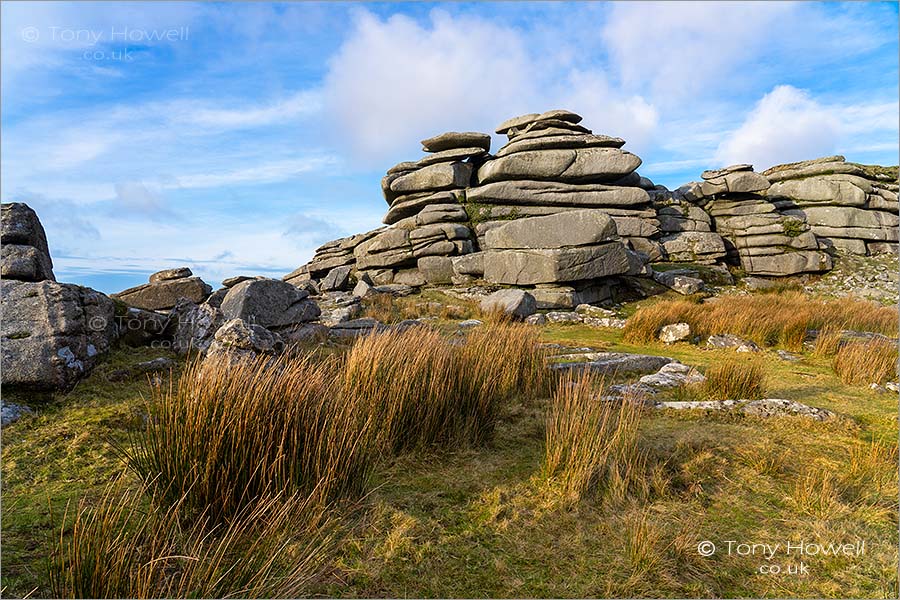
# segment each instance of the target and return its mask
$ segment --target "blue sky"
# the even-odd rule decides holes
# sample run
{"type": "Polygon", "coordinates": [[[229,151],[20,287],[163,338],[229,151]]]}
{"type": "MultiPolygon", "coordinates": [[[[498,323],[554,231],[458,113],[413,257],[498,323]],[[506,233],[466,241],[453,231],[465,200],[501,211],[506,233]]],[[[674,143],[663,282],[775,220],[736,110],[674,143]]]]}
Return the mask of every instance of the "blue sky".
{"type": "Polygon", "coordinates": [[[3,201],[25,201],[37,210],[46,228],[58,279],[113,292],[144,282],[152,271],[185,264],[214,285],[235,274],[281,275],[306,262],[321,242],[378,227],[386,208],[378,183],[387,167],[422,155],[418,140],[446,130],[490,130],[510,116],[556,108],[575,109],[594,132],[621,136],[644,161],[640,173],[671,188],[698,178],[704,169],[748,161],[761,170],[778,163],[840,153],[859,163],[898,164],[898,3],[397,3],[2,3],[2,140],[0,192],[3,201]]]}

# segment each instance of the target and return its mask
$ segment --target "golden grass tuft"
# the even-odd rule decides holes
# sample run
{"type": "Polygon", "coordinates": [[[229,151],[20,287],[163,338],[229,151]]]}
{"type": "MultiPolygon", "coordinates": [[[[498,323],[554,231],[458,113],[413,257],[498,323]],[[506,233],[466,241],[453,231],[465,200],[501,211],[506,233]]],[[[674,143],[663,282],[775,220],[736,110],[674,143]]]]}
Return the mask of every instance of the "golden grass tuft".
{"type": "Polygon", "coordinates": [[[164,498],[192,515],[202,513],[215,522],[234,515],[261,498],[277,494],[316,494],[322,502],[357,496],[365,491],[372,466],[372,449],[367,436],[365,416],[343,398],[335,384],[335,361],[314,362],[310,359],[280,358],[269,363],[267,356],[254,360],[231,363],[226,360],[195,362],[187,367],[176,386],[161,393],[149,404],[145,429],[132,437],[130,448],[125,450],[127,464],[148,484],[157,487],[164,498]]]}
{"type": "Polygon", "coordinates": [[[309,518],[311,507],[308,501],[276,496],[247,507],[225,522],[215,525],[203,514],[187,525],[180,518],[182,512],[177,505],[170,511],[142,498],[143,491],[154,494],[154,489],[120,491],[120,482],[113,482],[95,506],[81,500],[72,517],[64,516],[55,547],[47,561],[48,579],[53,598],[295,597],[304,594],[310,581],[320,574],[333,540],[326,522],[309,518]]]}
{"type": "Polygon", "coordinates": [[[764,367],[760,359],[753,358],[733,357],[714,364],[705,372],[706,380],[702,385],[702,392],[704,396],[712,400],[718,400],[759,399],[764,397],[766,391],[764,367]]]}
{"type": "Polygon", "coordinates": [[[769,346],[780,345],[790,350],[801,351],[807,330],[824,328],[862,330],[896,336],[898,328],[898,313],[896,309],[881,306],[873,302],[850,299],[818,300],[796,291],[786,291],[779,293],[720,297],[714,302],[699,303],[681,299],[661,301],[642,308],[629,320],[624,331],[624,341],[635,343],[649,343],[655,341],[661,326],[677,322],[688,322],[694,332],[704,336],[728,333],[746,337],[759,344],[769,346]]]}
{"type": "Polygon", "coordinates": [[[647,455],[638,445],[638,432],[642,410],[637,404],[629,401],[614,402],[601,400],[603,384],[594,380],[587,372],[579,374],[567,374],[562,377],[550,402],[546,416],[545,440],[544,475],[548,480],[558,483],[565,497],[573,501],[589,496],[621,501],[634,487],[646,487],[647,455]]]}
{"type": "Polygon", "coordinates": [[[486,442],[493,432],[501,403],[515,395],[532,395],[546,385],[545,365],[536,330],[523,325],[505,324],[478,328],[465,338],[449,341],[437,331],[421,328],[372,334],[356,342],[350,351],[342,368],[343,394],[353,399],[352,403],[369,413],[376,428],[377,446],[386,451],[395,453],[417,447],[435,446],[476,445],[486,442]]]}
{"type": "Polygon", "coordinates": [[[898,350],[896,342],[884,339],[875,338],[867,341],[853,342],[842,346],[835,355],[831,366],[843,383],[850,385],[867,385],[872,383],[883,384],[888,381],[897,379],[898,367],[898,350]]]}

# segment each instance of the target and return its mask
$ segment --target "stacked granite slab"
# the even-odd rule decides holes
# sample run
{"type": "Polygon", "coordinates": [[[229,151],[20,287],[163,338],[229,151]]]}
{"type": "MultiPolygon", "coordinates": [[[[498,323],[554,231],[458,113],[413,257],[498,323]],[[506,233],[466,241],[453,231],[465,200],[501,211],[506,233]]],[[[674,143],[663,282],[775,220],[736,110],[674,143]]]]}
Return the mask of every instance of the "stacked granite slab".
{"type": "Polygon", "coordinates": [[[636,172],[642,161],[637,156],[621,149],[625,142],[620,138],[596,135],[580,124],[583,117],[567,110],[552,110],[544,113],[519,116],[502,123],[495,132],[507,135],[509,142],[479,168],[476,175],[476,186],[466,191],[465,203],[470,219],[475,223],[478,240],[482,242],[487,231],[510,219],[556,214],[573,210],[596,209],[613,218],[619,235],[628,243],[634,240],[640,250],[649,250],[646,240],[658,237],[661,228],[647,190],[655,189],[653,183],[636,172]]]}
{"type": "Polygon", "coordinates": [[[417,161],[403,162],[389,169],[382,181],[383,196],[390,207],[383,220],[389,227],[378,230],[353,247],[354,273],[356,279],[370,281],[378,285],[397,284],[417,287],[429,283],[449,283],[452,274],[451,257],[475,252],[472,230],[468,226],[469,219],[460,201],[472,180],[472,174],[490,149],[490,135],[476,132],[446,132],[421,141],[426,155],[417,161]]]}
{"type": "Polygon", "coordinates": [[[846,162],[843,156],[831,156],[813,160],[775,166],[763,172],[771,183],[768,192],[769,200],[784,214],[804,218],[818,238],[827,245],[856,254],[865,255],[897,250],[899,217],[897,170],[846,162]]]}
{"type": "MultiPolygon", "coordinates": [[[[732,262],[738,262],[747,273],[771,276],[785,276],[801,273],[826,271],[832,268],[831,257],[820,246],[816,237],[802,216],[781,214],[777,206],[768,200],[769,179],[753,171],[751,165],[741,164],[701,173],[702,181],[688,184],[677,191],[681,197],[704,208],[712,218],[715,231],[723,238],[727,259],[732,262]]],[[[663,246],[669,246],[672,242],[664,241],[663,246]]]]}
{"type": "Polygon", "coordinates": [[[124,290],[110,296],[121,301],[130,307],[151,311],[167,311],[173,309],[181,297],[196,303],[200,303],[206,300],[212,293],[212,288],[199,277],[195,277],[189,267],[178,267],[157,272],[151,275],[148,283],[124,290]]]}
{"type": "Polygon", "coordinates": [[[712,264],[723,260],[726,255],[725,242],[719,234],[714,231],[711,217],[703,208],[688,200],[683,191],[677,190],[673,192],[665,189],[650,191],[653,206],[656,211],[662,237],[658,240],[648,240],[642,244],[632,242],[635,249],[644,252],[653,262],[690,262],[702,264],[712,264]]]}
{"type": "Polygon", "coordinates": [[[609,286],[617,275],[640,275],[645,263],[638,254],[626,248],[616,230],[616,224],[610,216],[597,209],[581,209],[543,216],[520,218],[501,224],[486,231],[483,248],[483,279],[490,283],[527,287],[535,286],[531,292],[540,308],[568,306],[575,302],[582,302],[591,294],[597,297],[587,299],[594,302],[610,298],[609,286]]]}
{"type": "Polygon", "coordinates": [[[356,262],[354,251],[357,246],[388,229],[383,227],[375,230],[338,239],[328,242],[316,249],[313,259],[308,263],[301,266],[282,278],[283,280],[300,287],[311,281],[318,281],[328,276],[333,270],[348,267],[354,270],[356,262]]]}

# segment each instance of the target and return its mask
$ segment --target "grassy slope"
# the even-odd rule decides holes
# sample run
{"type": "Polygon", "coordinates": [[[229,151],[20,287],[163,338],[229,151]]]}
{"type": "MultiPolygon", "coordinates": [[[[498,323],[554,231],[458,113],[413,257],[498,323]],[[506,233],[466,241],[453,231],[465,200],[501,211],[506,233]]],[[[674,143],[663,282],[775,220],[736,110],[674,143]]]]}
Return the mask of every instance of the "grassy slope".
{"type": "MultiPolygon", "coordinates": [[[[642,425],[644,447],[666,464],[670,488],[646,505],[601,506],[588,501],[565,507],[539,476],[543,441],[542,406],[510,406],[491,447],[452,454],[405,457],[381,470],[365,511],[348,521],[352,536],[337,558],[333,576],[319,585],[321,594],[338,596],[749,596],[897,597],[896,464],[883,461],[874,472],[892,485],[881,493],[860,494],[831,482],[853,468],[849,448],[875,438],[897,447],[897,398],[842,385],[825,361],[807,357],[799,363],[768,361],[771,397],[791,398],[840,412],[850,418],[831,425],[790,418],[765,421],[717,415],[649,414],[642,425]],[[858,558],[809,557],[810,576],[758,575],[753,570],[765,561],[748,557],[698,557],[695,545],[702,539],[768,543],[866,540],[866,554],[858,558]]],[[[39,586],[51,528],[47,500],[59,514],[69,499],[96,492],[122,468],[107,439],[122,440],[150,387],[144,380],[110,385],[103,375],[122,364],[162,355],[146,349],[118,352],[108,364],[38,416],[26,418],[3,430],[3,595],[22,595],[39,586]]],[[[619,332],[573,327],[547,327],[545,340],[581,346],[667,355],[703,369],[728,351],[706,351],[689,345],[632,347],[621,342],[619,332]]],[[[774,562],[783,564],[799,562],[782,556],[774,562]]]]}

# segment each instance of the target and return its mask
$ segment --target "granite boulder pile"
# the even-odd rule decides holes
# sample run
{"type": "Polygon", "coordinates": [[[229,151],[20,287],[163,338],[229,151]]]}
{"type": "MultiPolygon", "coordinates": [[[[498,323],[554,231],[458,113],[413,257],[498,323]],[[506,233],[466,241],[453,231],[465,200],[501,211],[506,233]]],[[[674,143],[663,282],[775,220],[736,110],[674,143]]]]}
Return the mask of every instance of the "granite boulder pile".
{"type": "Polygon", "coordinates": [[[768,192],[769,199],[780,212],[805,220],[814,234],[827,245],[860,255],[897,251],[900,204],[898,200],[897,172],[882,168],[846,162],[843,156],[831,156],[813,160],[775,166],[763,172],[771,183],[768,192]]]}
{"type": "Polygon", "coordinates": [[[67,390],[93,368],[117,337],[114,302],[101,293],[88,287],[56,282],[43,228],[35,212],[24,203],[0,204],[2,215],[2,280],[0,284],[0,304],[2,308],[2,384],[6,389],[49,390],[67,390]]]}
{"type": "Polygon", "coordinates": [[[802,215],[782,214],[767,196],[769,181],[766,177],[753,171],[752,165],[741,164],[701,173],[702,181],[688,184],[678,190],[681,197],[702,207],[711,216],[715,232],[722,237],[727,259],[740,265],[750,275],[783,276],[801,273],[828,271],[832,266],[831,256],[822,247],[802,215]]]}

